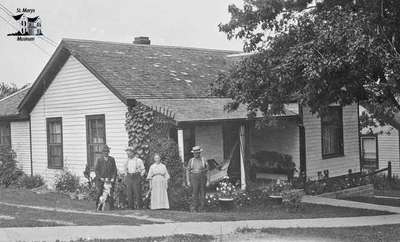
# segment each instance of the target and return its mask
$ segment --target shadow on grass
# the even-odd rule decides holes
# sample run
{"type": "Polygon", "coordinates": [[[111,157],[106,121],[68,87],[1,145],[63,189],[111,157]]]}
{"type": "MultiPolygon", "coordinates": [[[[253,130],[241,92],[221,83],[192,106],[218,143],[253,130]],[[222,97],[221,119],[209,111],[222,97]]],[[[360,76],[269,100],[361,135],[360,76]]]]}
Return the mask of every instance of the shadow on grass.
{"type": "Polygon", "coordinates": [[[207,235],[183,234],[185,235],[162,236],[164,237],[147,237],[143,238],[127,239],[95,239],[91,240],[81,239],[70,242],[146,242],[161,241],[192,242],[204,242],[215,241],[215,239],[213,236],[207,235]]]}

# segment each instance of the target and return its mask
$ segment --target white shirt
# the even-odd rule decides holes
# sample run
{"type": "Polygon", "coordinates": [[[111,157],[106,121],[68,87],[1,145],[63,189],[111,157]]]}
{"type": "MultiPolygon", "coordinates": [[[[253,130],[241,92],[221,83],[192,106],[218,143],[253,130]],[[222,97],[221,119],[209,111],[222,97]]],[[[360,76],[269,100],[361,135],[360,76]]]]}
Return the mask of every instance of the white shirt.
{"type": "Polygon", "coordinates": [[[128,158],[126,163],[125,166],[125,171],[128,173],[139,173],[143,176],[145,172],[145,168],[143,162],[140,158],[135,158],[137,157],[130,159],[128,158]]]}

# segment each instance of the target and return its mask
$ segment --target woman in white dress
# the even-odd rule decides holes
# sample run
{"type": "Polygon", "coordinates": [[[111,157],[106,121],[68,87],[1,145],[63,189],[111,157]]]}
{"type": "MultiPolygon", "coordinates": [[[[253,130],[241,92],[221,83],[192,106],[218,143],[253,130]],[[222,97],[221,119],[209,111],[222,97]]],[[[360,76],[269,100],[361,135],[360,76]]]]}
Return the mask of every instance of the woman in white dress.
{"type": "Polygon", "coordinates": [[[165,165],[161,163],[161,159],[159,154],[154,154],[154,163],[150,167],[147,178],[150,181],[151,199],[150,209],[169,209],[169,203],[167,190],[168,186],[168,181],[170,177],[168,173],[167,169],[165,165]]]}

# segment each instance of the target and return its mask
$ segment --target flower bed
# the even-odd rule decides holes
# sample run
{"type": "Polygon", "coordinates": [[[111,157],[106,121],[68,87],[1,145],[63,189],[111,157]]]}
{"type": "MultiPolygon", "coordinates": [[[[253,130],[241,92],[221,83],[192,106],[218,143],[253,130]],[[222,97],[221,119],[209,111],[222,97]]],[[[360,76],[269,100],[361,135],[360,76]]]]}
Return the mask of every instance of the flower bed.
{"type": "Polygon", "coordinates": [[[304,193],[302,189],[294,189],[290,183],[278,180],[265,187],[261,188],[244,191],[239,189],[237,185],[233,185],[230,181],[228,177],[226,177],[217,185],[215,193],[209,193],[206,197],[206,203],[208,211],[217,211],[237,208],[256,207],[262,207],[270,205],[282,205],[290,209],[296,210],[301,208],[301,199],[304,193]]]}

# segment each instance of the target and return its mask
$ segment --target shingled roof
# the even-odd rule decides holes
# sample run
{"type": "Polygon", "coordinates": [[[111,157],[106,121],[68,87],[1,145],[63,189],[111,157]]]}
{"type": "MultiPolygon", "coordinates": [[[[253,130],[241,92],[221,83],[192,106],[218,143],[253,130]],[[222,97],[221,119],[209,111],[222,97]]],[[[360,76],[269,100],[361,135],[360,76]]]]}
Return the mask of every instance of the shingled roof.
{"type": "Polygon", "coordinates": [[[15,120],[26,119],[29,117],[26,115],[21,114],[18,110],[18,105],[19,105],[21,101],[28,92],[30,88],[28,87],[27,87],[0,100],[0,120],[15,120]]]}
{"type": "MultiPolygon", "coordinates": [[[[240,105],[238,109],[232,112],[228,112],[224,110],[226,104],[232,102],[232,99],[226,98],[192,98],[188,99],[138,99],[137,101],[162,113],[169,113],[169,116],[174,119],[177,123],[197,121],[214,121],[247,119],[247,110],[244,105],[240,105]]],[[[284,108],[284,113],[276,115],[274,117],[279,117],[298,116],[298,104],[296,103],[286,104],[284,108]]],[[[262,117],[262,113],[257,113],[258,118],[262,117]]]]}
{"type": "Polygon", "coordinates": [[[189,98],[199,98],[210,97],[209,84],[217,79],[219,73],[227,71],[228,65],[227,56],[240,52],[196,48],[150,45],[140,45],[128,43],[120,43],[85,40],[63,39],[56,51],[34,84],[32,90],[22,103],[21,108],[25,108],[29,113],[70,55],[74,56],[79,61],[101,81],[118,97],[125,103],[131,100],[142,98],[150,99],[189,98]]]}

